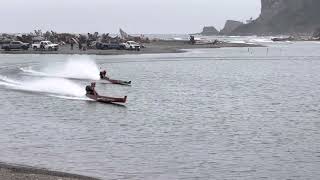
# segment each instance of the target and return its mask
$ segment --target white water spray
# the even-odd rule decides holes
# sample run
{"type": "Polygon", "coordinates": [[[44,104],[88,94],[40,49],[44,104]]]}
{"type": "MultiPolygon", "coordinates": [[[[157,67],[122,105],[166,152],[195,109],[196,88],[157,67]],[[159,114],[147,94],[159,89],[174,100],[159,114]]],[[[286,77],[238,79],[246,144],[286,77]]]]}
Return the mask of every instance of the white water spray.
{"type": "Polygon", "coordinates": [[[10,89],[33,92],[45,93],[49,95],[53,95],[70,96],[76,98],[84,98],[86,93],[84,88],[79,85],[74,83],[71,81],[66,79],[54,78],[41,78],[40,80],[20,81],[13,80],[6,77],[0,76],[0,85],[4,86],[10,89]]]}
{"type": "Polygon", "coordinates": [[[80,79],[99,80],[99,72],[100,72],[98,67],[94,60],[87,56],[75,56],[73,57],[68,59],[66,62],[57,64],[50,64],[37,70],[33,69],[32,67],[20,68],[22,71],[31,75],[38,76],[56,77],[67,78],[80,79]]]}

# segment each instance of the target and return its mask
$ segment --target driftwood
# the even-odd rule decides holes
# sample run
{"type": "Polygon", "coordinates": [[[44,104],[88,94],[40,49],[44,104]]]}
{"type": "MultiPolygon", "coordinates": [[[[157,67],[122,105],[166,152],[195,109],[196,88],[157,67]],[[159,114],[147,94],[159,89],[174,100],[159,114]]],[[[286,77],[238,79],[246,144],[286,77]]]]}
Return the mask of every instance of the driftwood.
{"type": "Polygon", "coordinates": [[[45,40],[52,41],[50,42],[61,44],[69,44],[73,43],[80,44],[85,44],[89,47],[90,46],[96,42],[111,43],[120,43],[128,41],[135,41],[139,43],[149,43],[150,41],[149,39],[142,36],[131,36],[127,34],[123,31],[121,32],[122,37],[119,36],[113,37],[108,33],[104,33],[100,35],[99,32],[90,33],[84,34],[59,33],[52,31],[48,31],[44,33],[40,30],[33,30],[35,31],[27,34],[19,35],[14,35],[4,34],[0,35],[0,44],[3,43],[7,43],[14,40],[18,40],[27,43],[32,43],[39,42],[45,40]],[[123,33],[125,33],[125,35],[123,38],[123,33]]]}

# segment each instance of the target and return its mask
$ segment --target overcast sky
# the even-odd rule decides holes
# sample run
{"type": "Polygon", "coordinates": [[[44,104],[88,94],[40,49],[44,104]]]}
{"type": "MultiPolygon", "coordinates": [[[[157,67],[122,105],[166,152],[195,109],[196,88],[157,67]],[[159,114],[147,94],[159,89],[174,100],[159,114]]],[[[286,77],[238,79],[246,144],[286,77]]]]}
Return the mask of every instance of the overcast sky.
{"type": "Polygon", "coordinates": [[[0,0],[0,32],[30,32],[35,29],[50,30],[61,32],[77,32],[82,33],[95,31],[117,33],[120,27],[129,33],[189,33],[200,32],[203,26],[208,25],[214,25],[218,30],[222,28],[226,20],[230,19],[244,21],[251,17],[256,18],[260,12],[260,0],[0,0]]]}

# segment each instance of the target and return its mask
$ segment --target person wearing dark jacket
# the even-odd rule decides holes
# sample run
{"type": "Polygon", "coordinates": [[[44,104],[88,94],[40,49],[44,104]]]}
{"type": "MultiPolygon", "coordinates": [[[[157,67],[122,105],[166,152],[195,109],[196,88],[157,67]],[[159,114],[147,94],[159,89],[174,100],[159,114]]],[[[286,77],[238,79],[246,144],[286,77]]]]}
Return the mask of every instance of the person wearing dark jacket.
{"type": "Polygon", "coordinates": [[[79,50],[82,50],[82,45],[79,41],[79,45],[77,46],[79,46],[79,50]]]}
{"type": "Polygon", "coordinates": [[[107,78],[106,75],[107,74],[106,70],[102,71],[100,73],[100,79],[104,79],[107,78]]]}
{"type": "Polygon", "coordinates": [[[98,96],[98,94],[95,89],[96,83],[94,82],[92,82],[91,85],[87,85],[86,88],[86,93],[87,95],[91,95],[98,96]]]}
{"type": "Polygon", "coordinates": [[[73,40],[72,42],[71,40],[71,50],[73,50],[74,44],[73,40]]]}

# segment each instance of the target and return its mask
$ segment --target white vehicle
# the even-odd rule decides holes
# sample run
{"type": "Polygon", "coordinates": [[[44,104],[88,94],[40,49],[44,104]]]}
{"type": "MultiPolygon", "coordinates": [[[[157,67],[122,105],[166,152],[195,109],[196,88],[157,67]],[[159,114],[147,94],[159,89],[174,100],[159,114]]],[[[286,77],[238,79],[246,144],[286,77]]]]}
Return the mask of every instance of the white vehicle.
{"type": "Polygon", "coordinates": [[[59,45],[57,44],[55,44],[50,41],[41,41],[40,43],[36,44],[32,44],[32,48],[35,50],[42,50],[57,51],[59,49],[59,45]]]}
{"type": "Polygon", "coordinates": [[[128,41],[125,43],[122,44],[125,46],[125,49],[132,50],[140,51],[141,47],[141,45],[134,41],[128,41]]]}

